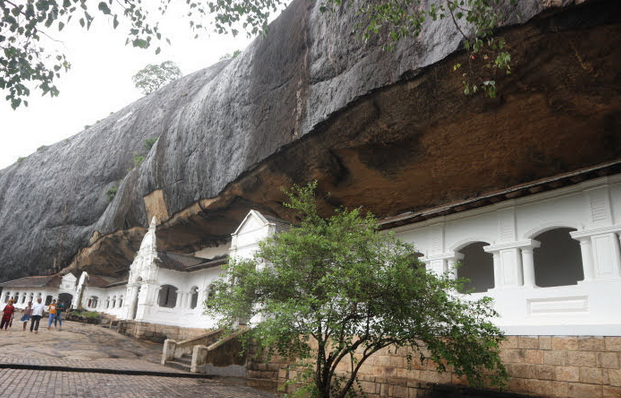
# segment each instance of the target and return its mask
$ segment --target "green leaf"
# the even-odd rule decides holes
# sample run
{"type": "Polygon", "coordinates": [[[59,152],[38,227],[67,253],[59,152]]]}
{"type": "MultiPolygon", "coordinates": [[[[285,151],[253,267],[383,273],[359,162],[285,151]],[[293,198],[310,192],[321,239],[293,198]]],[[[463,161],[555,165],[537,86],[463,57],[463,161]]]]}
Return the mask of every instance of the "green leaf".
{"type": "Polygon", "coordinates": [[[102,1],[100,3],[99,1],[98,8],[99,10],[106,15],[110,15],[111,13],[111,11],[106,2],[102,1]]]}

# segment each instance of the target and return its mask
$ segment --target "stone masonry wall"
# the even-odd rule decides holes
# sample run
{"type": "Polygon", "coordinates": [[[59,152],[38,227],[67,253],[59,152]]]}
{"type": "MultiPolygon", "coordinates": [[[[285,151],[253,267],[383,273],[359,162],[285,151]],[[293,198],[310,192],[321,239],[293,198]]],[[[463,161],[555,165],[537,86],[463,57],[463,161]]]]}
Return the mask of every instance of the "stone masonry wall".
{"type": "Polygon", "coordinates": [[[119,332],[132,337],[153,341],[159,343],[163,343],[165,339],[170,339],[180,341],[200,336],[206,333],[206,330],[202,328],[184,328],[176,326],[156,324],[143,322],[127,321],[121,321],[119,324],[119,332]]]}
{"type": "MultiPolygon", "coordinates": [[[[507,391],[509,396],[524,396],[570,398],[604,398],[621,397],[621,337],[532,336],[508,336],[502,347],[501,356],[510,376],[507,391]]],[[[454,391],[466,388],[465,381],[450,372],[440,373],[434,370],[435,365],[429,361],[422,364],[415,359],[408,370],[406,358],[408,351],[403,348],[397,351],[385,349],[368,359],[359,374],[360,384],[365,395],[370,398],[388,397],[411,398],[449,396],[461,396],[454,391]],[[445,387],[448,385],[457,386],[452,389],[445,387]]],[[[279,386],[283,387],[286,381],[295,377],[297,372],[293,369],[287,369],[287,363],[279,359],[267,361],[262,357],[248,364],[248,378],[272,380],[277,376],[279,386]]],[[[481,391],[481,395],[471,391],[468,396],[490,396],[481,391]]],[[[339,369],[344,372],[349,364],[342,364],[339,369]]]]}

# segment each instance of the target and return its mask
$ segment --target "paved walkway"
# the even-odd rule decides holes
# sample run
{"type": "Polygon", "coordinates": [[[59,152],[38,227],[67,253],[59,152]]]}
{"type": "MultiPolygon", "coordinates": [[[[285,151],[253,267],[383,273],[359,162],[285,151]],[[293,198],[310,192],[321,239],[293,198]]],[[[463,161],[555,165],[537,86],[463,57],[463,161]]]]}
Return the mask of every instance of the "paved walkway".
{"type": "Polygon", "coordinates": [[[231,382],[226,379],[188,378],[194,375],[159,365],[162,345],[133,339],[103,327],[64,321],[62,330],[49,330],[43,325],[38,334],[22,330],[22,324],[14,320],[13,327],[6,331],[0,331],[0,397],[159,397],[260,398],[273,398],[275,395],[231,382]]]}

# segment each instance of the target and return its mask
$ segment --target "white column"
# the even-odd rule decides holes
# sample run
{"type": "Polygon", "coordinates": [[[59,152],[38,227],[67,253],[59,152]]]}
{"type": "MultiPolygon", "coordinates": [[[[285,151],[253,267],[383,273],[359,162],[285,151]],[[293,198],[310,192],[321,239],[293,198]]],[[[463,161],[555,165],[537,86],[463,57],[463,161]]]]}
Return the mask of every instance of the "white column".
{"type": "Polygon", "coordinates": [[[188,302],[188,293],[184,291],[185,292],[179,292],[178,295],[179,298],[177,307],[181,309],[186,309],[189,307],[188,302]]]}
{"type": "Polygon", "coordinates": [[[456,263],[464,258],[464,256],[462,253],[456,252],[453,257],[452,257],[446,259],[447,265],[447,270],[449,273],[450,277],[452,280],[456,280],[458,276],[458,270],[456,267],[456,263]]]}
{"type": "Polygon", "coordinates": [[[450,279],[455,280],[457,279],[457,269],[455,268],[456,264],[456,259],[452,258],[454,259],[448,259],[447,262],[447,271],[449,272],[450,278],[450,279]]]}
{"type": "Polygon", "coordinates": [[[532,288],[536,286],[534,265],[533,248],[531,247],[522,247],[521,250],[523,273],[524,282],[523,283],[524,287],[532,288]]]}
{"type": "Polygon", "coordinates": [[[590,237],[586,237],[579,240],[580,244],[581,253],[584,276],[585,283],[594,279],[593,258],[592,245],[590,237]]]}
{"type": "Polygon", "coordinates": [[[492,253],[493,257],[493,261],[494,283],[494,288],[496,289],[500,288],[501,284],[501,272],[500,259],[499,252],[496,251],[492,253]]]}

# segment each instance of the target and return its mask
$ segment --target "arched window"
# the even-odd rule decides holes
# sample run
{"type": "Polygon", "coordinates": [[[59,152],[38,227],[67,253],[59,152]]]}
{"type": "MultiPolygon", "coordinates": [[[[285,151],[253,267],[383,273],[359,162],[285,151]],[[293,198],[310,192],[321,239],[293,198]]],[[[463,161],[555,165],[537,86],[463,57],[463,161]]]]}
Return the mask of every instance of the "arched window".
{"type": "Polygon", "coordinates": [[[168,308],[174,308],[176,305],[177,293],[177,288],[171,285],[164,285],[160,288],[158,300],[158,306],[168,308]]]}
{"type": "Polygon", "coordinates": [[[460,252],[464,256],[457,271],[458,278],[466,278],[470,281],[465,283],[463,291],[484,292],[494,287],[494,278],[493,255],[484,251],[483,247],[488,245],[488,243],[482,242],[475,242],[464,247],[460,252]]]}
{"type": "Polygon", "coordinates": [[[53,299],[53,296],[51,295],[47,295],[45,301],[45,305],[48,306],[50,305],[53,299]]]}
{"type": "Polygon", "coordinates": [[[21,301],[21,303],[25,303],[26,297],[27,299],[27,295],[25,292],[22,296],[21,301]]]}
{"type": "Polygon", "coordinates": [[[17,304],[19,299],[19,292],[16,292],[14,298],[14,304],[17,304]]]}
{"type": "Polygon", "coordinates": [[[114,308],[116,307],[116,296],[113,296],[111,303],[111,307],[114,308]]]}
{"type": "Polygon", "coordinates": [[[107,297],[106,300],[106,309],[110,308],[110,297],[107,297]]]}
{"type": "Polygon", "coordinates": [[[584,279],[584,274],[580,246],[579,242],[571,238],[570,232],[576,230],[571,228],[557,228],[542,233],[534,238],[541,243],[540,248],[535,248],[533,254],[535,278],[536,285],[542,287],[548,287],[570,285],[575,285],[579,281],[584,279]]]}
{"type": "Polygon", "coordinates": [[[212,284],[211,284],[208,289],[207,298],[207,307],[211,308],[211,306],[210,301],[214,298],[216,293],[215,288],[216,287],[212,284]]]}
{"type": "Polygon", "coordinates": [[[194,309],[197,307],[198,299],[198,288],[196,287],[192,287],[190,291],[191,298],[190,303],[190,309],[194,309]]]}
{"type": "Polygon", "coordinates": [[[10,292],[7,292],[5,296],[4,303],[8,303],[8,302],[10,298],[10,292]]]}
{"type": "Polygon", "coordinates": [[[91,296],[88,300],[87,307],[92,308],[97,308],[98,304],[98,297],[96,296],[91,296]]]}
{"type": "Polygon", "coordinates": [[[118,307],[121,308],[123,304],[123,295],[121,295],[118,301],[118,307]]]}

